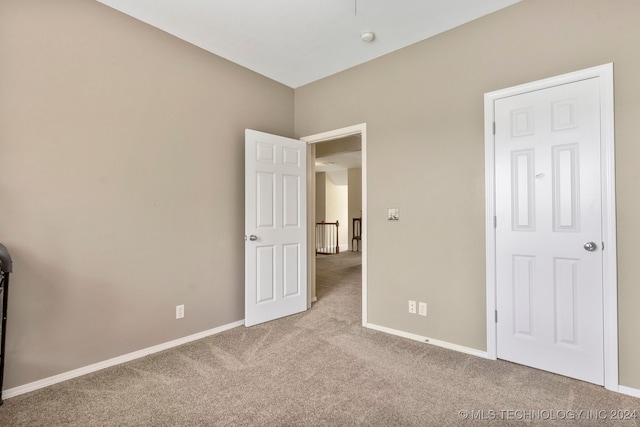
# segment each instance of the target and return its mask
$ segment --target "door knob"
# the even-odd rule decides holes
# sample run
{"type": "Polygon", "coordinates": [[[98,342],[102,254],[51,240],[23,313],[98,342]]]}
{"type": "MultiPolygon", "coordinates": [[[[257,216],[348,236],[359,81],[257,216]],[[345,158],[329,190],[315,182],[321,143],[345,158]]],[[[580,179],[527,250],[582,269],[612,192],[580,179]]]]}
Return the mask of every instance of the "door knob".
{"type": "Polygon", "coordinates": [[[595,242],[586,242],[584,245],[584,249],[588,251],[595,251],[597,248],[597,246],[595,242]]]}
{"type": "Polygon", "coordinates": [[[250,235],[249,238],[250,241],[255,241],[259,238],[255,235],[250,235]]]}

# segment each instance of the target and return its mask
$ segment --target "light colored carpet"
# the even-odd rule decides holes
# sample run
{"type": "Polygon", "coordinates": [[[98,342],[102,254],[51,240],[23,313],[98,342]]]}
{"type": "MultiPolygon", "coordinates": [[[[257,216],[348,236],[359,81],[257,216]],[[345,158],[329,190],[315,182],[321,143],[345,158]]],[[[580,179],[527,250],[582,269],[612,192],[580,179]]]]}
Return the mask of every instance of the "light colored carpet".
{"type": "Polygon", "coordinates": [[[492,361],[361,328],[360,253],[348,253],[318,257],[318,301],[310,311],[250,328],[240,327],[208,338],[27,394],[8,399],[0,409],[0,426],[408,426],[486,425],[639,426],[639,420],[616,421],[611,419],[611,410],[635,410],[640,419],[640,400],[608,391],[597,386],[502,361],[492,361]],[[459,416],[463,410],[474,411],[466,421],[459,416]]]}

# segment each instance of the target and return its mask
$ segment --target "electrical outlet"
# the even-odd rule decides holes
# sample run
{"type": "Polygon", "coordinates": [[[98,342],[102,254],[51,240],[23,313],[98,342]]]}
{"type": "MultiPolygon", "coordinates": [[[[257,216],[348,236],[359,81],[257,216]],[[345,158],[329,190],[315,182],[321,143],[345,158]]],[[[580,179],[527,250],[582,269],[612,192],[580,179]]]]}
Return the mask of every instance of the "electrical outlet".
{"type": "Polygon", "coordinates": [[[409,313],[414,314],[416,313],[416,301],[410,300],[408,302],[408,309],[409,313]]]}
{"type": "Polygon", "coordinates": [[[420,302],[419,305],[419,315],[423,316],[427,316],[427,303],[423,302],[420,302]]]}
{"type": "Polygon", "coordinates": [[[176,306],[176,319],[180,319],[184,317],[184,305],[180,305],[176,306]]]}

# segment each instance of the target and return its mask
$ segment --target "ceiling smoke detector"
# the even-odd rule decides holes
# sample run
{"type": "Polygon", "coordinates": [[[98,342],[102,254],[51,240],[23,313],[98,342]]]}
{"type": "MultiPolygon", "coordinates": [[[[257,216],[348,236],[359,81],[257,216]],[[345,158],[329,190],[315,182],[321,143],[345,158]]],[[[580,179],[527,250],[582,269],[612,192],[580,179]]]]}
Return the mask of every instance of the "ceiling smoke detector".
{"type": "Polygon", "coordinates": [[[373,41],[375,38],[375,33],[371,32],[363,32],[361,35],[361,40],[368,43],[373,41]]]}

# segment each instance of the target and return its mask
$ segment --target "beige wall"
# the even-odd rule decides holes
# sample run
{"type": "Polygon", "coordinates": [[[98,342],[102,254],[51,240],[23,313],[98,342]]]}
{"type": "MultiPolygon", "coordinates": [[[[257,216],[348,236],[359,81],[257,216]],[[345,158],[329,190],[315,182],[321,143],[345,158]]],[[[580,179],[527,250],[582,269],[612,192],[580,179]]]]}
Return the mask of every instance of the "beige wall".
{"type": "Polygon", "coordinates": [[[346,250],[345,245],[347,244],[348,228],[348,223],[347,219],[348,215],[348,185],[336,185],[329,174],[325,174],[326,180],[326,222],[339,222],[338,233],[338,240],[341,250],[346,250]]]}
{"type": "Polygon", "coordinates": [[[14,262],[9,310],[5,390],[20,385],[243,319],[244,315],[244,190],[244,128],[252,128],[286,136],[293,136],[293,90],[226,61],[91,0],[22,0],[0,2],[0,241],[10,249],[14,262]],[[175,305],[185,304],[185,319],[175,321],[175,305]]]}
{"type": "Polygon", "coordinates": [[[316,158],[320,159],[320,158],[333,155],[361,151],[361,135],[353,135],[351,136],[345,137],[321,143],[316,144],[316,158]]]}
{"type": "Polygon", "coordinates": [[[336,185],[329,174],[324,172],[316,172],[316,222],[320,222],[324,221],[330,223],[339,222],[338,232],[338,241],[342,251],[346,249],[348,233],[347,221],[348,209],[348,185],[336,185]]]}
{"type": "MultiPolygon", "coordinates": [[[[362,244],[357,243],[355,248],[352,247],[353,241],[353,218],[358,218],[362,216],[362,168],[352,168],[348,170],[348,193],[349,239],[349,249],[362,249],[362,244]]],[[[365,227],[362,227],[362,231],[365,227]]]]}
{"type": "Polygon", "coordinates": [[[296,136],[304,136],[360,123],[367,122],[368,226],[369,269],[368,274],[368,320],[372,323],[481,350],[486,350],[485,309],[485,278],[483,93],[613,61],[615,69],[615,85],[619,278],[619,314],[620,384],[640,389],[640,343],[636,337],[640,324],[640,265],[638,261],[640,170],[637,166],[640,153],[637,137],[640,132],[640,57],[637,46],[640,41],[640,2],[633,0],[528,0],[400,51],[295,90],[296,136]],[[407,299],[429,302],[428,318],[407,314],[407,299]],[[388,222],[385,218],[387,207],[400,207],[400,221],[388,222]]]}
{"type": "Polygon", "coordinates": [[[483,93],[607,62],[615,63],[620,337],[620,378],[623,385],[640,389],[640,347],[636,337],[640,322],[640,268],[636,262],[640,187],[640,145],[636,143],[640,106],[639,3],[634,0],[528,0],[424,42],[299,89],[293,91],[94,2],[79,0],[25,0],[0,2],[0,237],[15,258],[10,306],[5,389],[243,319],[243,128],[248,127],[286,136],[294,135],[302,136],[366,122],[368,142],[369,322],[474,348],[485,349],[483,93]],[[429,302],[428,318],[406,315],[408,298],[429,302]],[[387,207],[400,207],[401,221],[390,223],[385,220],[387,207]],[[186,317],[178,322],[173,318],[176,304],[186,305],[186,317]]]}
{"type": "Polygon", "coordinates": [[[316,200],[315,207],[316,216],[315,217],[315,222],[319,222],[326,221],[326,186],[327,178],[325,172],[316,172],[315,186],[316,190],[315,199],[316,200]]]}

